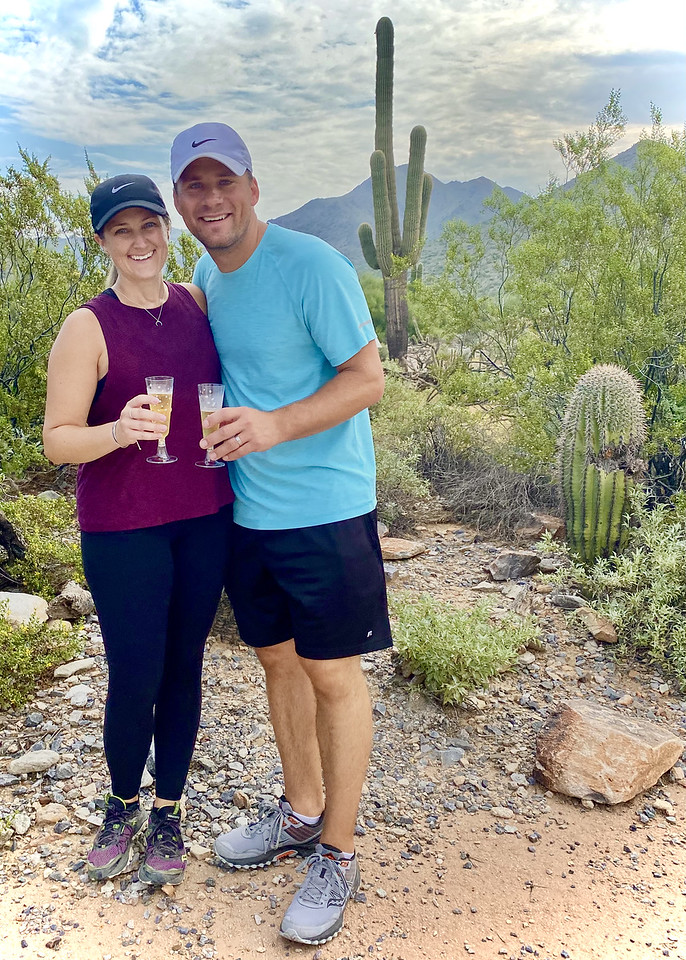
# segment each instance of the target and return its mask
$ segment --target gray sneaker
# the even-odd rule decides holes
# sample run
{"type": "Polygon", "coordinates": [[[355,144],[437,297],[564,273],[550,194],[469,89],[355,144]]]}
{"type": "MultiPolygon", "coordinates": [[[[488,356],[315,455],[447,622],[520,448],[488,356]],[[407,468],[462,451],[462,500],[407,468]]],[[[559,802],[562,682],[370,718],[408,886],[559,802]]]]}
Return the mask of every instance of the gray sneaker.
{"type": "Polygon", "coordinates": [[[283,918],[280,929],[281,936],[289,940],[306,944],[322,944],[336,936],[342,928],[344,912],[348,902],[357,893],[360,883],[360,873],[356,856],[351,860],[341,860],[330,854],[319,844],[307,863],[309,869],[305,879],[283,918]]]}
{"type": "Polygon", "coordinates": [[[293,809],[283,796],[277,805],[265,804],[257,821],[245,827],[235,829],[216,838],[214,847],[216,855],[224,864],[243,869],[256,869],[293,855],[307,856],[314,852],[322,832],[324,813],[314,825],[306,824],[293,815],[293,809]]]}

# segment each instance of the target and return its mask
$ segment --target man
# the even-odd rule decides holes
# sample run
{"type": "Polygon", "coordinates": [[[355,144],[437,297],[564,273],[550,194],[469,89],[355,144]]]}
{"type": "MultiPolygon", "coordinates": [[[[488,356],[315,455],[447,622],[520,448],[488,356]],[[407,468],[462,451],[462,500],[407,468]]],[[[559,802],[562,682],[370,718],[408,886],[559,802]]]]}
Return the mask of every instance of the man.
{"type": "Polygon", "coordinates": [[[372,727],[370,701],[360,662],[361,654],[391,646],[384,577],[376,527],[374,454],[367,408],[383,394],[383,374],[369,312],[352,264],[322,240],[259,221],[254,208],[260,195],[247,146],[233,129],[221,123],[201,123],[181,133],[173,142],[171,164],[176,207],[189,229],[208,251],[197,264],[194,280],[206,293],[209,318],[220,356],[229,406],[205,419],[215,429],[203,443],[215,458],[227,459],[236,496],[227,586],[242,639],[254,647],[265,672],[270,714],[283,767],[284,795],[278,805],[255,823],[219,836],[214,849],[223,862],[241,868],[261,867],[291,854],[311,855],[308,874],[283,919],[280,932],[285,938],[304,943],[325,943],[341,930],[346,904],[359,888],[359,869],[354,850],[355,823],[371,748],[372,727]]]}

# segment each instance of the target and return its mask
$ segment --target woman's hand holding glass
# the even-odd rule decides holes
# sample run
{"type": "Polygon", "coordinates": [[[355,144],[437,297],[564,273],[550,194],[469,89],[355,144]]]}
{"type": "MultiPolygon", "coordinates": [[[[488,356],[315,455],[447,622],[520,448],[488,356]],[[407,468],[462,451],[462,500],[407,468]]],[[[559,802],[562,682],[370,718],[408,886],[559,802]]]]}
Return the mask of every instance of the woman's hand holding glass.
{"type": "Polygon", "coordinates": [[[154,408],[158,401],[147,394],[139,394],[129,400],[123,408],[115,425],[114,436],[115,440],[120,447],[127,447],[133,444],[138,444],[142,441],[152,441],[156,442],[168,432],[167,418],[162,414],[158,413],[154,408]]]}

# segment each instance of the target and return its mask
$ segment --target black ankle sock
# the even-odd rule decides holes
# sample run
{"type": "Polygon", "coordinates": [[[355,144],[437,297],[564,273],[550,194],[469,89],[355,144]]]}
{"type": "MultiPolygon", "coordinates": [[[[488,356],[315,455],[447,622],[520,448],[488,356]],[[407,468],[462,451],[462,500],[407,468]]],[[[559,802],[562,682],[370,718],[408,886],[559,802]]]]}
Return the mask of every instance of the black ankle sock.
{"type": "Polygon", "coordinates": [[[128,802],[123,801],[126,811],[134,811],[140,808],[140,804],[139,799],[128,802]]]}

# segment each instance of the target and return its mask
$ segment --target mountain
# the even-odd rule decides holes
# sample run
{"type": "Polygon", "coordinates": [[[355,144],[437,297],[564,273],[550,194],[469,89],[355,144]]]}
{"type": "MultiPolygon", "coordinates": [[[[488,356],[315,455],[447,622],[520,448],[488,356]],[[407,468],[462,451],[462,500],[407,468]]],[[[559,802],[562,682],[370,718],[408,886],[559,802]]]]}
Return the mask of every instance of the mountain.
{"type": "MultiPolygon", "coordinates": [[[[370,270],[362,254],[357,232],[360,224],[365,221],[373,224],[373,207],[371,177],[340,197],[314,199],[292,212],[275,219],[274,223],[301,232],[313,234],[325,240],[349,258],[359,271],[370,270]]],[[[435,273],[441,270],[443,245],[440,240],[444,225],[449,220],[462,219],[471,224],[482,224],[491,219],[491,211],[483,206],[484,200],[490,197],[497,184],[483,176],[466,182],[456,181],[444,182],[434,177],[427,227],[427,239],[421,260],[427,272],[435,273]]],[[[407,174],[407,164],[396,168],[397,189],[401,223],[403,214],[407,174]]],[[[513,202],[523,196],[521,192],[506,186],[503,191],[513,202]]]]}

